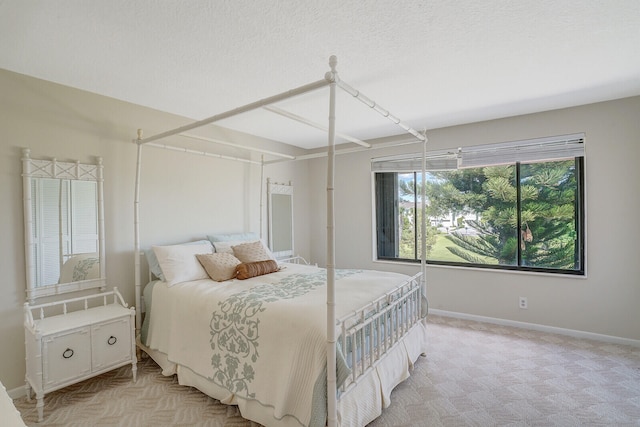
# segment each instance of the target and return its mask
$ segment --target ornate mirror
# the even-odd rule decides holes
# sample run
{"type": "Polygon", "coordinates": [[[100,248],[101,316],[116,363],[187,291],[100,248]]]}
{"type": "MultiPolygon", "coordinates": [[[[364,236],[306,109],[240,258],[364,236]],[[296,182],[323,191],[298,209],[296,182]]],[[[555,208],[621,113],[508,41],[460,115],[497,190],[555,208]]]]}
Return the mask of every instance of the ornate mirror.
{"type": "Polygon", "coordinates": [[[29,149],[23,149],[23,183],[25,234],[25,249],[27,296],[32,304],[36,298],[81,290],[106,287],[103,208],[103,193],[102,158],[97,158],[95,164],[84,164],[77,162],[60,162],[55,159],[49,160],[31,159],[29,149]]]}
{"type": "Polygon", "coordinates": [[[279,259],[294,256],[293,221],[293,187],[291,183],[287,184],[272,183],[269,178],[267,181],[268,199],[268,228],[269,246],[275,257],[279,259]]]}

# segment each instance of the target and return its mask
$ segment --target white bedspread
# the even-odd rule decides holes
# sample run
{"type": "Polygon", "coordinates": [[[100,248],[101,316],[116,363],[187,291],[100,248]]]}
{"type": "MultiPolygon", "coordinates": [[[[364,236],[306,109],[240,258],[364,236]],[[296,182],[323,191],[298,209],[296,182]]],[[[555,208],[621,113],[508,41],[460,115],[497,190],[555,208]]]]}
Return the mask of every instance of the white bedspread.
{"type": "MultiPolygon", "coordinates": [[[[317,413],[313,416],[313,391],[326,365],[326,271],[315,267],[291,265],[281,271],[247,280],[235,280],[218,283],[210,280],[201,280],[174,285],[169,288],[162,282],[154,286],[147,346],[165,353],[170,361],[183,366],[232,393],[234,399],[254,400],[264,406],[273,408],[273,415],[276,419],[293,418],[301,425],[308,426],[318,422],[317,413]]],[[[375,271],[337,270],[336,275],[336,315],[341,316],[360,307],[366,302],[394,288],[410,277],[401,274],[375,271]]]]}

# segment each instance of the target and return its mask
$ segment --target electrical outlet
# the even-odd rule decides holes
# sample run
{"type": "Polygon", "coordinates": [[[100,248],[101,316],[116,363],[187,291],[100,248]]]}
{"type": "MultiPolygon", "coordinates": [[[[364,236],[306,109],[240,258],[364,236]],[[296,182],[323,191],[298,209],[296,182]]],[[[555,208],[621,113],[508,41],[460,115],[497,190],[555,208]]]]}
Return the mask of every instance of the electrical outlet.
{"type": "Polygon", "coordinates": [[[527,309],[528,307],[528,302],[526,297],[519,297],[519,308],[523,309],[527,309]]]}

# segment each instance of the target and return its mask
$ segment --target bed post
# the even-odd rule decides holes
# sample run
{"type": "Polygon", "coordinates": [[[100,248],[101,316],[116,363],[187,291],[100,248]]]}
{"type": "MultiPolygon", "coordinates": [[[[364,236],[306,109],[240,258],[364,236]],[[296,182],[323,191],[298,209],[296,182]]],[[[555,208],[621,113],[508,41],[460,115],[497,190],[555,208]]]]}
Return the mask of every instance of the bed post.
{"type": "Polygon", "coordinates": [[[329,60],[331,71],[326,73],[325,77],[330,83],[328,150],[327,179],[327,295],[327,422],[329,427],[337,427],[337,390],[336,357],[336,325],[335,302],[335,267],[334,192],[335,133],[336,87],[336,70],[337,60],[336,56],[331,56],[329,60]]]}
{"type": "Polygon", "coordinates": [[[141,329],[141,313],[142,309],[141,304],[141,293],[140,260],[140,247],[139,224],[140,183],[141,167],[142,145],[140,142],[142,138],[142,129],[138,129],[137,139],[133,141],[137,144],[137,156],[135,182],[134,209],[134,258],[135,290],[136,323],[135,328],[136,339],[141,329]]]}
{"type": "Polygon", "coordinates": [[[260,232],[260,238],[264,240],[266,239],[263,233],[263,196],[264,190],[263,186],[264,176],[264,169],[265,165],[264,158],[264,154],[261,157],[261,164],[260,183],[260,187],[259,185],[260,190],[259,201],[260,199],[259,206],[259,210],[260,232]]]}
{"type": "MultiPolygon", "coordinates": [[[[104,181],[103,162],[102,157],[96,157],[97,171],[97,192],[99,201],[98,202],[99,209],[98,213],[99,241],[99,250],[101,255],[104,254],[101,258],[102,262],[100,264],[100,278],[106,278],[106,260],[105,232],[104,209],[104,181]]],[[[100,290],[103,291],[106,289],[106,280],[100,290]]]]}
{"type": "MultiPolygon", "coordinates": [[[[421,289],[422,297],[426,297],[426,239],[427,235],[426,214],[426,166],[427,142],[426,130],[424,133],[422,159],[422,175],[421,198],[421,225],[422,229],[421,244],[421,289]]],[[[428,313],[420,313],[422,319],[428,313]]],[[[422,311],[422,304],[420,304],[420,308],[422,311]]]]}

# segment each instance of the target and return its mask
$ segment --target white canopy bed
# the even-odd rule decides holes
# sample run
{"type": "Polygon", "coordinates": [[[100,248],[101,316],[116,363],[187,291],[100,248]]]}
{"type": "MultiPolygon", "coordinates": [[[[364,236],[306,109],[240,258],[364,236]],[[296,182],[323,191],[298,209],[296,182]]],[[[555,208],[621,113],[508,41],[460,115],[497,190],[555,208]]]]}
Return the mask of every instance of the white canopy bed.
{"type": "MultiPolygon", "coordinates": [[[[139,130],[135,196],[135,264],[136,308],[153,301],[143,327],[141,310],[137,310],[137,331],[143,328],[138,345],[159,363],[166,375],[177,373],[181,384],[193,386],[224,403],[238,405],[244,417],[266,425],[292,426],[323,425],[335,426],[362,425],[377,417],[388,404],[391,390],[409,376],[408,371],[419,355],[425,353],[425,262],[423,258],[421,272],[412,277],[393,273],[356,270],[335,270],[334,189],[336,86],[395,123],[426,146],[426,137],[339,79],[336,70],[337,59],[333,56],[324,79],[145,139],[139,130]],[[146,144],[158,146],[154,141],[189,131],[236,115],[260,108],[282,115],[282,111],[271,104],[327,86],[329,90],[327,193],[327,269],[303,265],[278,265],[246,280],[239,280],[239,266],[252,266],[254,259],[243,260],[236,251],[255,242],[233,240],[234,246],[212,237],[187,249],[189,268],[203,267],[208,275],[192,276],[186,282],[166,277],[166,264],[160,266],[164,279],[153,281],[142,291],[139,204],[142,147],[146,144]],[[241,258],[230,281],[216,278],[200,256],[211,253],[229,252],[241,258]],[[224,353],[224,348],[233,348],[241,357],[224,353]],[[200,311],[209,318],[202,320],[195,313],[200,311]],[[178,325],[172,316],[187,320],[178,325]],[[257,341],[259,323],[262,340],[257,341]],[[326,291],[326,305],[320,299],[326,291]],[[242,321],[235,317],[242,310],[242,321]]],[[[153,247],[161,262],[165,251],[178,250],[174,247],[153,247]]],[[[299,116],[288,114],[289,119],[300,120],[299,116]]]]}

